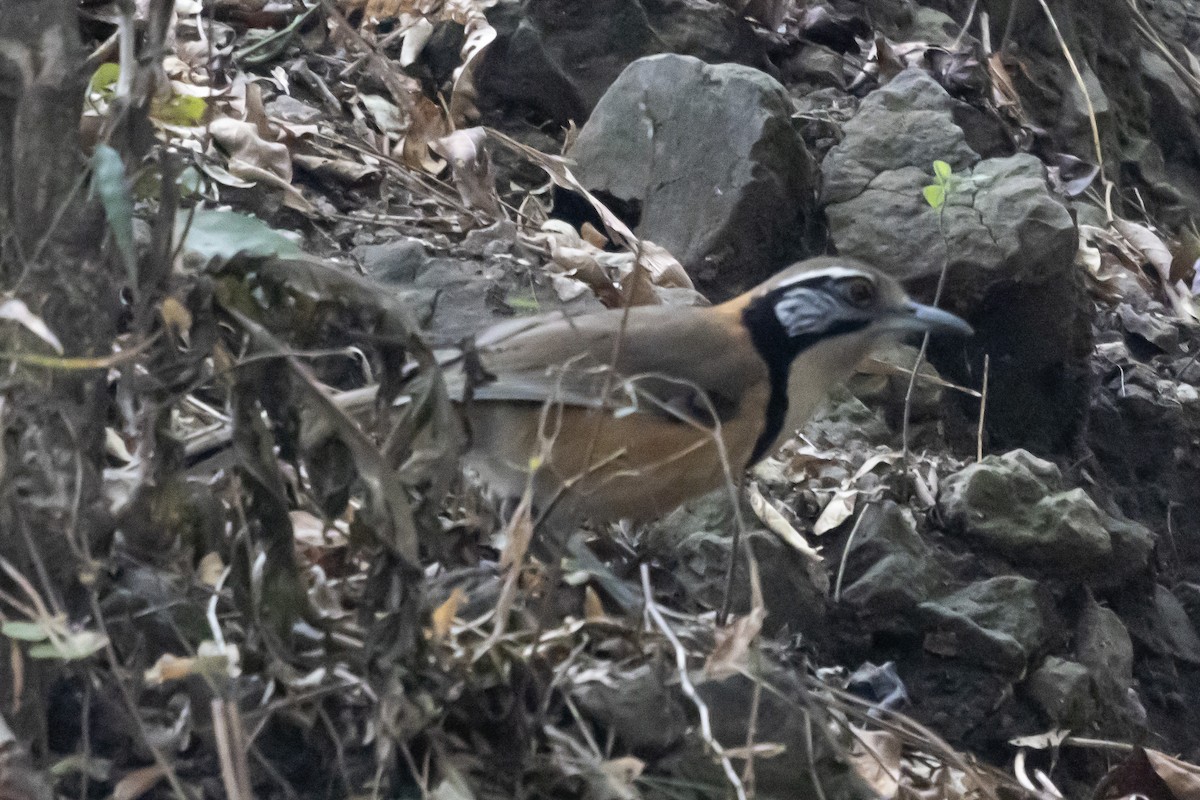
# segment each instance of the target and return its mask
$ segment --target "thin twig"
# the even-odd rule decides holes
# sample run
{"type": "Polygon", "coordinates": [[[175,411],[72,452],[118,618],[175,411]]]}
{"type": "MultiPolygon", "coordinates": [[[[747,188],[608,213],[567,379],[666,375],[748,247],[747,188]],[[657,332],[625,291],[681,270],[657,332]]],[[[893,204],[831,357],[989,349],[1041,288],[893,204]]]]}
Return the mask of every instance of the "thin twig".
{"type": "Polygon", "coordinates": [[[755,762],[754,756],[759,712],[762,690],[762,683],[758,680],[753,680],[754,687],[752,692],[751,703],[747,724],[747,733],[745,745],[746,755],[746,762],[743,768],[742,777],[748,798],[754,798],[756,794],[756,785],[755,762]]]}
{"type": "Polygon", "coordinates": [[[849,552],[864,518],[866,513],[867,509],[863,509],[859,514],[848,536],[844,547],[835,582],[833,598],[835,604],[840,602],[840,596],[844,574],[849,552]]]}
{"type": "MultiPolygon", "coordinates": [[[[909,434],[912,403],[918,373],[923,362],[931,339],[931,334],[927,331],[923,337],[921,346],[911,372],[906,392],[902,422],[902,460],[905,476],[909,470],[909,434]]],[[[950,244],[944,228],[944,212],[950,193],[947,185],[942,203],[938,208],[938,226],[944,249],[943,262],[932,303],[933,307],[938,307],[943,293],[948,273],[950,244]]]]}
{"type": "MultiPolygon", "coordinates": [[[[1078,87],[1084,98],[1088,113],[1099,174],[1102,184],[1108,187],[1110,183],[1106,176],[1099,129],[1094,106],[1084,79],[1071,52],[1064,39],[1046,0],[1038,0],[1049,22],[1078,87]]],[[[1114,217],[1109,199],[1110,195],[1106,191],[1106,212],[1107,218],[1110,222],[1114,217]]]]}
{"type": "Polygon", "coordinates": [[[192,800],[187,792],[174,767],[155,744],[142,722],[136,702],[129,688],[121,677],[121,665],[114,647],[97,596],[93,590],[88,593],[92,613],[98,630],[103,637],[105,654],[113,680],[116,684],[121,698],[143,744],[150,753],[154,762],[167,780],[178,800],[192,800]]]}
{"type": "Polygon", "coordinates": [[[739,800],[748,800],[744,786],[723,747],[713,736],[708,707],[698,693],[690,678],[687,662],[688,654],[654,601],[648,565],[642,563],[641,568],[641,575],[646,611],[664,636],[670,643],[674,651],[677,670],[681,688],[685,695],[692,702],[698,713],[702,738],[720,761],[726,777],[739,800]]]}
{"type": "Polygon", "coordinates": [[[968,15],[959,33],[950,48],[953,51],[957,51],[963,39],[966,35],[973,21],[977,10],[978,0],[972,0],[968,15]]]}
{"type": "Polygon", "coordinates": [[[984,428],[987,400],[990,363],[990,355],[985,353],[984,360],[984,370],[982,382],[980,407],[978,419],[977,432],[977,462],[983,460],[983,446],[984,428]]]}

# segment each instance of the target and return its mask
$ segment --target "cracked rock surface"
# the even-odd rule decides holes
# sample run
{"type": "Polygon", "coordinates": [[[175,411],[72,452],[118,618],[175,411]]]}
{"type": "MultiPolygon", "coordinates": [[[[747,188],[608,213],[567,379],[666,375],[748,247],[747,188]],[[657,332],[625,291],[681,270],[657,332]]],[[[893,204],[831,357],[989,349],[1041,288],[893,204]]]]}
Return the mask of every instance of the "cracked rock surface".
{"type": "Polygon", "coordinates": [[[1028,154],[983,159],[971,146],[955,115],[960,106],[928,73],[910,68],[867,97],[844,129],[844,136],[822,162],[822,199],[832,242],[839,253],[861,257],[898,276],[929,298],[945,266],[946,288],[942,304],[969,316],[979,333],[971,345],[975,358],[967,365],[945,370],[959,379],[978,382],[982,352],[991,353],[991,378],[996,389],[989,407],[989,428],[997,444],[1029,447],[1043,452],[1067,446],[1077,438],[1086,394],[1086,362],[1090,338],[1087,306],[1074,263],[1078,232],[1067,207],[1050,192],[1040,160],[1028,154]],[[926,202],[922,189],[933,182],[933,161],[946,161],[953,169],[943,208],[935,210],[926,202]]]}

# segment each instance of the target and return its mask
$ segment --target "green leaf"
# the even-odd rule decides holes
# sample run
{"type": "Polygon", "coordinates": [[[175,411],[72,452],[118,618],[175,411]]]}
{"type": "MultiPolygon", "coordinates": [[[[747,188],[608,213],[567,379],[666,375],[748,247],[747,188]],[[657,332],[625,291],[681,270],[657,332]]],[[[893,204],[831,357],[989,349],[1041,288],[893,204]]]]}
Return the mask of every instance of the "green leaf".
{"type": "Polygon", "coordinates": [[[48,639],[48,634],[43,626],[37,622],[9,621],[0,625],[0,632],[12,639],[31,642],[40,642],[48,639]]]}
{"type": "Polygon", "coordinates": [[[135,288],[137,284],[137,267],[133,228],[133,202],[127,185],[124,165],[119,153],[108,144],[99,144],[92,155],[92,193],[99,196],[105,211],[108,224],[125,267],[130,287],[135,288]]]}
{"type": "Polygon", "coordinates": [[[166,101],[155,104],[152,110],[152,116],[163,123],[181,126],[196,126],[202,122],[207,106],[206,102],[203,98],[186,95],[174,95],[166,101]]]}
{"type": "Polygon", "coordinates": [[[521,313],[536,313],[541,310],[539,302],[535,296],[531,295],[510,295],[505,298],[505,302],[514,309],[521,313]]]}
{"type": "Polygon", "coordinates": [[[181,195],[185,197],[195,197],[201,194],[203,187],[202,177],[200,171],[193,166],[187,166],[179,175],[177,182],[181,195]]]}
{"type": "Polygon", "coordinates": [[[947,162],[940,160],[934,160],[933,165],[934,173],[937,178],[939,183],[947,183],[953,172],[952,168],[947,162]]]}
{"type": "Polygon", "coordinates": [[[229,260],[241,253],[260,257],[275,256],[287,258],[303,256],[303,251],[293,240],[274,230],[257,218],[231,211],[209,210],[197,210],[192,214],[189,227],[189,211],[180,211],[176,223],[177,234],[187,231],[182,247],[188,252],[198,256],[206,263],[214,259],[229,260]]]}
{"type": "Polygon", "coordinates": [[[101,94],[105,99],[111,99],[115,91],[115,86],[120,74],[120,64],[111,62],[107,62],[100,65],[93,74],[89,83],[89,92],[101,94]]]}
{"type": "Polygon", "coordinates": [[[29,657],[36,659],[54,659],[66,661],[80,660],[91,656],[105,647],[108,640],[101,634],[91,631],[80,631],[68,635],[64,638],[35,645],[29,649],[29,657]]]}
{"type": "Polygon", "coordinates": [[[946,194],[946,189],[944,185],[940,184],[932,184],[924,187],[923,194],[926,201],[933,209],[937,210],[941,209],[945,202],[946,194]]]}

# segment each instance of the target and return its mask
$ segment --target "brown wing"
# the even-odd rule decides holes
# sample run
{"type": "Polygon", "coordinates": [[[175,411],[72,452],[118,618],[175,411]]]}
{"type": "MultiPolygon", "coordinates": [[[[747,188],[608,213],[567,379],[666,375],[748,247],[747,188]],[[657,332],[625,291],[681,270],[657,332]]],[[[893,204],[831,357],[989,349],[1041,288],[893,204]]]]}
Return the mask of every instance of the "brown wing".
{"type": "Polygon", "coordinates": [[[766,379],[765,367],[751,349],[745,330],[733,318],[714,309],[657,307],[631,308],[622,330],[623,310],[611,310],[569,318],[560,315],[507,322],[486,331],[477,338],[478,370],[467,369],[460,360],[446,371],[452,398],[462,396],[470,372],[478,374],[472,393],[476,399],[536,402],[552,401],[579,407],[609,406],[621,413],[646,412],[670,416],[684,414],[702,421],[711,418],[710,408],[723,420],[737,408],[742,391],[766,379]],[[615,370],[609,370],[616,352],[615,370]]]}

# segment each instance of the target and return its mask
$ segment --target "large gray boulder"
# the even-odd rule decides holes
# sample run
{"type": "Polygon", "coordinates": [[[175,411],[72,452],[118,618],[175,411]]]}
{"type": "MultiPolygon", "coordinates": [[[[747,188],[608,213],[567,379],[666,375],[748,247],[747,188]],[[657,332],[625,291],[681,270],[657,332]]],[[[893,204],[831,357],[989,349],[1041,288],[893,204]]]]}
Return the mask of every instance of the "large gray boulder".
{"type": "Polygon", "coordinates": [[[998,456],[989,456],[945,479],[938,502],[948,529],[995,551],[1013,563],[1058,579],[1079,580],[1098,586],[1113,586],[1145,571],[1154,540],[1149,530],[1139,524],[1104,513],[1082,489],[1066,489],[1059,468],[1020,449],[998,456]]]}
{"type": "Polygon", "coordinates": [[[941,594],[950,576],[938,562],[932,550],[920,537],[910,514],[892,501],[867,506],[858,525],[858,534],[848,553],[846,571],[849,580],[839,599],[859,614],[869,626],[886,628],[905,621],[919,604],[941,594]]]}
{"type": "Polygon", "coordinates": [[[1090,349],[1087,303],[1073,262],[1078,236],[1068,209],[1049,190],[1040,161],[1027,154],[982,160],[955,119],[959,104],[924,71],[909,69],[866,98],[822,164],[822,195],[831,241],[838,252],[867,260],[899,277],[928,300],[944,266],[948,265],[945,305],[969,317],[979,332],[970,345],[970,367],[948,359],[938,366],[955,378],[978,386],[984,352],[992,355],[988,426],[997,443],[1047,450],[1072,445],[1082,423],[1087,381],[1085,360],[1090,349]],[[944,207],[938,212],[926,202],[922,189],[933,182],[933,161],[945,161],[954,169],[944,207]]]}
{"type": "Polygon", "coordinates": [[[926,637],[926,648],[940,655],[959,658],[1002,672],[1020,673],[1049,637],[1049,629],[1036,582],[1020,576],[1001,576],[971,584],[938,600],[923,603],[918,607],[922,617],[931,630],[926,637]]]}
{"type": "Polygon", "coordinates": [[[747,21],[717,0],[591,0],[582,3],[569,0],[503,0],[485,12],[498,37],[487,50],[477,74],[483,100],[491,105],[529,105],[560,123],[584,123],[602,95],[628,64],[644,56],[662,53],[688,54],[712,63],[734,62],[770,69],[764,48],[747,21]]]}
{"type": "Polygon", "coordinates": [[[765,72],[735,64],[710,65],[689,56],[663,55],[641,59],[630,65],[604,95],[568,153],[578,164],[577,175],[585,187],[640,207],[639,234],[668,249],[687,269],[700,289],[711,297],[725,298],[757,283],[798,256],[814,197],[811,160],[791,121],[791,103],[785,89],[765,72]]]}

